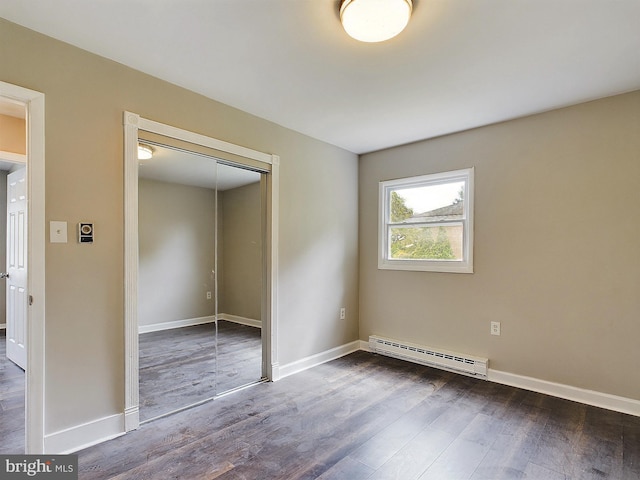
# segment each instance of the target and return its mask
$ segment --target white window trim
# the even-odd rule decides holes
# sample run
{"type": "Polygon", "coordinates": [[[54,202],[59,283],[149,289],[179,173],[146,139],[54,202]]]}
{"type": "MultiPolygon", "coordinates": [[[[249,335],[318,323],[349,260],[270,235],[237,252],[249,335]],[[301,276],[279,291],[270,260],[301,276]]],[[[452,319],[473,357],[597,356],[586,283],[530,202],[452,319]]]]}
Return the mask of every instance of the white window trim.
{"type": "Polygon", "coordinates": [[[474,202],[474,167],[464,169],[379,182],[378,246],[378,269],[458,273],[473,273],[473,232],[474,226],[473,222],[474,202]],[[413,185],[434,185],[454,182],[463,180],[466,184],[464,204],[463,235],[463,260],[409,260],[389,259],[387,255],[389,250],[387,233],[390,203],[390,191],[399,187],[409,187],[413,185]]]}

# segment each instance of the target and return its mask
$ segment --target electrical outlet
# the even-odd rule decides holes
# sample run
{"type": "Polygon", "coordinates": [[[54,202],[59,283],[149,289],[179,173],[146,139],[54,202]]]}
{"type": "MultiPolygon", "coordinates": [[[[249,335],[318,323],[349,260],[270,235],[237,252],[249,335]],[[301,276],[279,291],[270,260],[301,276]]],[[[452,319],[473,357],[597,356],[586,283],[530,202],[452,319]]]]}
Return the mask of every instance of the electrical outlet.
{"type": "Polygon", "coordinates": [[[212,292],[207,290],[206,295],[207,300],[211,300],[212,298],[212,292]]]}
{"type": "Polygon", "coordinates": [[[495,321],[491,321],[491,328],[490,332],[492,336],[493,335],[500,336],[501,332],[501,326],[500,322],[495,321]]]}
{"type": "Polygon", "coordinates": [[[340,310],[340,319],[343,320],[346,318],[346,310],[343,306],[340,310]]]}

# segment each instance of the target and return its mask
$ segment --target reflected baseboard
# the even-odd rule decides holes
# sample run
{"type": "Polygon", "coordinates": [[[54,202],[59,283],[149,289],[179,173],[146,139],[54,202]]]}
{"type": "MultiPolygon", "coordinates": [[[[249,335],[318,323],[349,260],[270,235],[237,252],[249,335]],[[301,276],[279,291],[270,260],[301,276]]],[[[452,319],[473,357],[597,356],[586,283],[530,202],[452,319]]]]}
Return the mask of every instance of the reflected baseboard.
{"type": "Polygon", "coordinates": [[[224,320],[236,323],[250,326],[260,328],[262,327],[262,322],[259,320],[252,319],[235,315],[223,313],[219,313],[217,318],[220,320],[224,320]]]}
{"type": "Polygon", "coordinates": [[[215,316],[207,316],[205,317],[200,317],[189,319],[171,321],[147,325],[140,325],[138,329],[139,334],[147,333],[178,328],[198,325],[215,322],[215,316]]]}
{"type": "MultiPolygon", "coordinates": [[[[207,316],[205,317],[199,317],[190,319],[186,319],[139,326],[138,333],[141,334],[186,327],[210,323],[214,323],[216,316],[207,316]]],[[[222,313],[218,315],[218,319],[254,327],[261,328],[262,322],[259,320],[252,319],[230,314],[222,313]]]]}

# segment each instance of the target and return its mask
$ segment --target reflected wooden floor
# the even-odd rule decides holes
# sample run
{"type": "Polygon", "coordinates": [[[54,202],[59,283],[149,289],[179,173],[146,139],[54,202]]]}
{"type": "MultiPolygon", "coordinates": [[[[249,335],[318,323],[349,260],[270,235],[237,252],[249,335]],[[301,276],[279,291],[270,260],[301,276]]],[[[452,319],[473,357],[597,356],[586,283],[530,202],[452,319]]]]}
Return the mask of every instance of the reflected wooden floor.
{"type": "Polygon", "coordinates": [[[215,327],[213,323],[142,334],[139,338],[140,382],[140,420],[144,421],[206,399],[223,392],[259,380],[261,376],[261,338],[260,329],[222,320],[218,324],[218,347],[217,368],[218,372],[216,376],[216,356],[215,327]]]}
{"type": "Polygon", "coordinates": [[[25,375],[24,371],[6,358],[6,330],[2,329],[0,333],[0,453],[7,454],[20,454],[24,453],[25,393],[25,375]]]}
{"type": "Polygon", "coordinates": [[[363,352],[358,352],[272,383],[259,384],[192,409],[145,424],[137,431],[79,452],[80,478],[84,480],[111,479],[291,479],[406,480],[416,479],[459,480],[497,479],[571,480],[594,479],[636,480],[640,477],[640,418],[634,417],[363,352]]]}

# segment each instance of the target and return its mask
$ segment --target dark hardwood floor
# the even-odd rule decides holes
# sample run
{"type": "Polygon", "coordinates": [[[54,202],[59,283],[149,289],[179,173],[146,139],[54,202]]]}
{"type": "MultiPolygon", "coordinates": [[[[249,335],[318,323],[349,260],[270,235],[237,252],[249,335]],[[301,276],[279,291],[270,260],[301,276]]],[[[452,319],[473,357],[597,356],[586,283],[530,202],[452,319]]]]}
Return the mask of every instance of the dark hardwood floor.
{"type": "Polygon", "coordinates": [[[192,480],[205,479],[303,479],[494,480],[503,479],[568,480],[597,479],[636,480],[640,478],[640,418],[438,370],[364,352],[358,352],[272,383],[262,383],[182,412],[147,423],[137,431],[79,452],[80,479],[192,480]]]}
{"type": "Polygon", "coordinates": [[[260,380],[262,373],[262,348],[261,329],[228,321],[220,320],[218,324],[218,372],[216,393],[219,394],[250,383],[260,380]]]}
{"type": "Polygon", "coordinates": [[[261,329],[222,320],[218,322],[217,361],[216,354],[215,327],[213,323],[142,334],[139,338],[140,382],[140,419],[144,421],[206,399],[234,388],[259,380],[261,376],[261,329]]]}
{"type": "Polygon", "coordinates": [[[0,333],[0,453],[7,454],[17,454],[24,453],[25,432],[24,428],[25,416],[25,372],[6,358],[6,330],[2,329],[0,333]]]}

